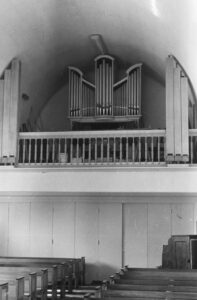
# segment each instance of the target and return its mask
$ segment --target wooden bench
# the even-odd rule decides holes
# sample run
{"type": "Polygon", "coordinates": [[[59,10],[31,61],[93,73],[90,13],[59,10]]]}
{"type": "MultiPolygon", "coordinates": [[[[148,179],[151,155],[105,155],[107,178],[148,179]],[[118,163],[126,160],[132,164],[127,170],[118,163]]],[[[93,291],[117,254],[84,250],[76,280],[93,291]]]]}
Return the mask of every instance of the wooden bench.
{"type": "Polygon", "coordinates": [[[171,270],[149,269],[145,269],[131,268],[125,267],[115,274],[110,276],[110,280],[106,287],[106,290],[104,296],[107,300],[108,299],[115,297],[121,298],[125,300],[125,298],[136,299],[183,299],[188,300],[193,299],[197,299],[197,270],[171,270]]]}
{"type": "Polygon", "coordinates": [[[43,299],[46,298],[47,293],[48,281],[48,270],[46,269],[39,272],[29,272],[29,270],[25,272],[19,272],[18,270],[14,269],[13,270],[9,270],[9,272],[5,270],[1,270],[0,273],[0,282],[3,283],[7,282],[8,283],[9,293],[10,295],[10,290],[13,286],[14,285],[16,290],[20,292],[19,294],[22,295],[22,290],[25,294],[24,295],[28,296],[35,297],[43,299]],[[17,279],[20,278],[21,280],[17,279]]]}
{"type": "Polygon", "coordinates": [[[73,277],[75,281],[75,286],[76,288],[79,284],[81,285],[85,285],[85,259],[84,257],[78,258],[63,258],[35,257],[13,257],[7,256],[9,257],[2,257],[1,255],[0,260],[0,266],[18,265],[20,266],[25,265],[31,265],[31,264],[40,266],[42,264],[43,267],[46,267],[50,265],[65,263],[65,264],[69,264],[72,271],[73,277]]]}
{"type": "Polygon", "coordinates": [[[37,271],[42,268],[47,268],[48,272],[48,285],[47,294],[49,297],[49,292],[51,292],[51,296],[54,300],[58,295],[62,298],[66,297],[77,297],[77,299],[81,297],[93,296],[100,298],[101,296],[101,286],[80,286],[79,283],[85,282],[85,258],[80,259],[52,258],[17,257],[0,257],[0,273],[3,269],[5,273],[12,273],[14,269],[17,274],[26,274],[30,272],[37,271]],[[53,266],[55,262],[57,265],[53,266]]]}

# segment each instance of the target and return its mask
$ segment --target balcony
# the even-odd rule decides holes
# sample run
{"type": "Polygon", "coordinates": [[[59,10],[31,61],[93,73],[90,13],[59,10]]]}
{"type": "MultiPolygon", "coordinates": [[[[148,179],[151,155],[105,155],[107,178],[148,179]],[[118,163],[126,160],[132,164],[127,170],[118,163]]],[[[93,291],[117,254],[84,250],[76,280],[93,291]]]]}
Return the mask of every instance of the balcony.
{"type": "MultiPolygon", "coordinates": [[[[167,164],[166,159],[166,134],[165,130],[121,130],[117,131],[83,131],[61,132],[37,132],[19,133],[17,166],[21,167],[103,167],[108,166],[112,167],[117,166],[131,167],[150,166],[164,166],[167,164]]],[[[197,129],[189,129],[189,164],[193,165],[197,164],[197,129]]]]}
{"type": "Polygon", "coordinates": [[[18,152],[18,161],[17,165],[20,167],[58,167],[71,167],[112,166],[137,166],[160,165],[165,165],[165,130],[142,130],[128,131],[125,130],[121,131],[87,131],[73,132],[29,133],[19,133],[18,152]]]}

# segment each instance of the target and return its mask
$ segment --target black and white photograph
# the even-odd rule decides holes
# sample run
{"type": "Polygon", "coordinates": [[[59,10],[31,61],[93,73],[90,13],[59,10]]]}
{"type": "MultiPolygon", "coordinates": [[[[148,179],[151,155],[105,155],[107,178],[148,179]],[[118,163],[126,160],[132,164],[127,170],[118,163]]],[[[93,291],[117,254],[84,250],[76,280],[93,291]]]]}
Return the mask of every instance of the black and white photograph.
{"type": "Polygon", "coordinates": [[[65,299],[142,300],[186,300],[197,299],[197,0],[0,0],[0,300],[61,300],[65,299]]]}

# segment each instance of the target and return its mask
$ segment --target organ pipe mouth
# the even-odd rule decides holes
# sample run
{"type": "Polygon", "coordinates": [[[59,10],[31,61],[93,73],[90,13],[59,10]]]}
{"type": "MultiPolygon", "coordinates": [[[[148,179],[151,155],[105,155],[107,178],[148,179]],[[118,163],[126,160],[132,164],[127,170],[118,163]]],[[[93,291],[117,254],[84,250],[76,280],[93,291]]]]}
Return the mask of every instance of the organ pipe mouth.
{"type": "Polygon", "coordinates": [[[107,52],[107,48],[104,42],[102,35],[98,34],[93,34],[89,36],[90,39],[96,48],[100,53],[101,54],[106,54],[107,52]]]}

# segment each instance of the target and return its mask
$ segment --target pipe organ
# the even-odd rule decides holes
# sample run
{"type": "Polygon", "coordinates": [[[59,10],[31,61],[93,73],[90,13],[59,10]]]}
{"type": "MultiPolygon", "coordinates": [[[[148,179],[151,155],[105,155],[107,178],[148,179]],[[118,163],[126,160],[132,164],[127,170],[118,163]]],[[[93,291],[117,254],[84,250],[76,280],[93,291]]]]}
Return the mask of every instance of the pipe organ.
{"type": "Polygon", "coordinates": [[[96,91],[96,115],[99,116],[103,116],[112,115],[112,111],[113,87],[113,66],[114,60],[112,57],[105,55],[106,56],[101,55],[103,56],[98,56],[95,60],[95,79],[96,87],[95,85],[96,91]]]}
{"type": "Polygon", "coordinates": [[[100,55],[95,58],[95,83],[93,84],[83,78],[83,73],[78,69],[73,67],[69,67],[69,94],[70,112],[69,116],[71,121],[86,122],[95,122],[104,120],[107,121],[117,122],[132,121],[132,120],[139,121],[141,114],[141,74],[142,64],[140,63],[130,67],[126,72],[126,77],[118,82],[114,83],[114,58],[108,55],[100,55]]]}

